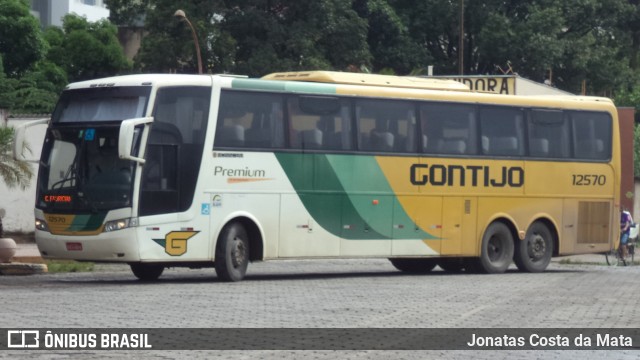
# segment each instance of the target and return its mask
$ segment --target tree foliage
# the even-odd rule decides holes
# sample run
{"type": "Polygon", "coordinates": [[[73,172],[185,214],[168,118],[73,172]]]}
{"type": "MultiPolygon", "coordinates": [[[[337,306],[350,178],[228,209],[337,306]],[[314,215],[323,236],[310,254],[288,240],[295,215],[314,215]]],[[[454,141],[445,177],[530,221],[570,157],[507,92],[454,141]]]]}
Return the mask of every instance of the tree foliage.
{"type": "Polygon", "coordinates": [[[308,1],[280,0],[175,1],[151,0],[130,3],[120,0],[110,0],[117,12],[111,16],[125,23],[146,12],[145,30],[149,32],[144,41],[136,62],[137,69],[148,72],[163,71],[194,72],[196,68],[194,45],[188,25],[171,17],[178,8],[184,9],[197,31],[205,67],[212,72],[230,72],[256,76],[275,71],[310,69],[360,70],[399,74],[423,73],[426,66],[433,65],[437,74],[458,74],[458,57],[462,51],[464,74],[498,74],[513,72],[536,81],[552,81],[555,86],[571,92],[580,92],[584,81],[590,94],[609,94],[620,87],[631,86],[638,63],[640,44],[640,9],[637,0],[503,0],[464,1],[464,21],[463,48],[459,47],[460,33],[460,1],[444,0],[426,0],[418,2],[410,0],[312,0],[308,1]]]}
{"type": "Polygon", "coordinates": [[[135,59],[135,67],[145,72],[174,72],[197,73],[197,59],[193,37],[189,24],[174,16],[176,10],[181,9],[185,12],[196,32],[205,69],[212,68],[215,61],[214,40],[218,33],[216,22],[222,8],[219,1],[201,0],[182,0],[178,1],[166,0],[154,0],[145,17],[145,30],[147,34],[144,38],[140,49],[135,59]]]}
{"type": "MultiPolygon", "coordinates": [[[[28,187],[33,176],[33,171],[28,162],[15,160],[12,153],[14,137],[14,129],[10,127],[0,126],[0,177],[7,186],[9,188],[19,187],[24,190],[28,187]]],[[[23,151],[29,151],[26,147],[23,151]]]]}
{"type": "MultiPolygon", "coordinates": [[[[13,67],[11,61],[16,61],[16,54],[0,48],[1,63],[0,70],[0,108],[10,109],[15,113],[48,113],[52,111],[59,93],[69,81],[77,81],[113,75],[131,70],[131,64],[125,57],[117,38],[117,28],[106,20],[93,23],[76,15],[67,15],[63,20],[63,28],[49,27],[42,32],[38,26],[31,37],[39,39],[45,44],[40,48],[47,51],[40,56],[27,59],[25,54],[20,56],[20,68],[13,67]]],[[[19,28],[21,24],[34,20],[37,26],[37,20],[29,14],[27,5],[26,12],[13,18],[3,18],[4,14],[0,10],[0,29],[4,23],[10,29],[19,28]]],[[[21,2],[14,0],[0,0],[0,6],[14,5],[21,2]]],[[[0,38],[0,46],[10,43],[0,38]]],[[[29,48],[28,42],[25,47],[29,48]]]]}
{"type": "MultiPolygon", "coordinates": [[[[367,71],[402,75],[424,73],[427,66],[434,66],[436,74],[457,74],[459,65],[458,58],[462,53],[464,74],[499,74],[513,72],[536,81],[551,80],[554,86],[577,94],[585,84],[587,94],[608,95],[635,89],[640,63],[640,0],[507,0],[460,1],[448,0],[311,0],[307,1],[285,0],[106,0],[113,23],[128,26],[138,24],[144,19],[145,36],[135,62],[136,71],[195,73],[198,66],[192,31],[186,22],[173,16],[177,9],[184,10],[196,32],[206,72],[223,72],[260,76],[270,72],[309,69],[367,71]],[[460,33],[460,3],[464,4],[464,33],[460,33]]],[[[4,69],[0,91],[0,106],[40,111],[51,108],[54,96],[68,82],[113,75],[130,71],[131,65],[125,58],[117,41],[116,28],[107,21],[91,23],[82,17],[67,15],[62,28],[50,28],[40,31],[34,18],[29,14],[27,0],[0,0],[0,54],[4,69]]]]}
{"type": "Polygon", "coordinates": [[[68,14],[63,19],[62,35],[58,30],[47,31],[47,40],[51,41],[51,49],[48,55],[48,60],[60,66],[66,71],[69,81],[78,81],[109,76],[131,70],[131,65],[125,56],[117,37],[117,28],[105,19],[95,22],[90,22],[85,18],[72,14],[68,14]]]}
{"type": "Polygon", "coordinates": [[[0,0],[0,52],[3,56],[4,69],[5,73],[12,77],[20,75],[30,69],[33,64],[42,58],[45,54],[47,49],[46,44],[42,37],[38,20],[29,13],[29,2],[26,0],[0,0]]]}

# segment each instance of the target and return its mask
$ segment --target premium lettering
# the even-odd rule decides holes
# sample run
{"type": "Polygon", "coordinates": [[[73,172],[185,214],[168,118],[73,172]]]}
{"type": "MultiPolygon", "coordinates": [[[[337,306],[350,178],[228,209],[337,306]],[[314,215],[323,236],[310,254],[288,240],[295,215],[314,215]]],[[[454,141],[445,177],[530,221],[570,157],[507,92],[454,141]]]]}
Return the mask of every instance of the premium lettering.
{"type": "Polygon", "coordinates": [[[232,177],[265,177],[267,171],[263,170],[248,169],[248,167],[236,169],[231,169],[220,166],[216,166],[214,169],[214,176],[219,176],[217,175],[232,177]]]}
{"type": "Polygon", "coordinates": [[[512,167],[503,166],[499,168],[491,168],[487,166],[470,165],[464,166],[460,165],[422,164],[413,164],[410,168],[410,180],[413,185],[422,186],[428,185],[435,186],[465,186],[469,185],[473,187],[483,186],[484,187],[522,187],[524,184],[524,168],[516,166],[512,167]]]}

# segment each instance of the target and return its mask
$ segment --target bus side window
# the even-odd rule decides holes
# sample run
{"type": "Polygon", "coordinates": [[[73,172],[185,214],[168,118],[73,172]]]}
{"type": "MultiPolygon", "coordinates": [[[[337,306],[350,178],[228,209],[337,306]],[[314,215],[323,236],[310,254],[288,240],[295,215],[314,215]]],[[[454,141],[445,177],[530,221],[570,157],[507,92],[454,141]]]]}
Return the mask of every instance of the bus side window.
{"type": "Polygon", "coordinates": [[[518,108],[501,108],[490,106],[484,106],[480,108],[480,122],[482,149],[483,155],[502,156],[520,156],[524,155],[524,120],[523,111],[518,108]]]}
{"type": "Polygon", "coordinates": [[[564,112],[559,110],[531,109],[528,124],[529,148],[529,156],[541,158],[568,158],[570,151],[570,140],[568,122],[564,112]]]}
{"type": "Polygon", "coordinates": [[[278,95],[256,93],[240,91],[223,90],[221,95],[214,146],[216,148],[268,149],[273,148],[282,148],[284,144],[284,126],[282,106],[282,97],[278,95]]]}
{"type": "Polygon", "coordinates": [[[356,105],[356,111],[358,127],[359,150],[378,152],[396,152],[413,153],[417,152],[417,145],[415,140],[416,118],[413,102],[406,101],[369,100],[359,100],[356,105]]]}
{"type": "Polygon", "coordinates": [[[612,121],[609,114],[584,111],[571,111],[570,115],[572,122],[572,127],[574,150],[574,155],[576,159],[593,160],[608,160],[611,156],[612,121]]]}
{"type": "Polygon", "coordinates": [[[289,98],[287,102],[288,106],[289,120],[290,147],[295,149],[312,150],[351,150],[351,131],[350,108],[347,100],[333,97],[303,95],[289,98]]]}
{"type": "Polygon", "coordinates": [[[461,104],[437,103],[424,103],[420,105],[420,114],[422,134],[422,151],[431,154],[454,155],[467,155],[476,153],[476,124],[475,107],[471,105],[461,104]]]}

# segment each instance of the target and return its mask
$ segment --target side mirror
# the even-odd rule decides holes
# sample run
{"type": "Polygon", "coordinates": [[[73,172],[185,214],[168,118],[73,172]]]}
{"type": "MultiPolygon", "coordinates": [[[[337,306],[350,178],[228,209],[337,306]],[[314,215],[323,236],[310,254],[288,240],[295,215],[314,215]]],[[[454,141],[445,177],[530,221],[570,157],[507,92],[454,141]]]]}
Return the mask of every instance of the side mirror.
{"type": "Polygon", "coordinates": [[[144,165],[145,159],[132,155],[135,136],[136,126],[153,122],[153,117],[146,117],[144,118],[137,118],[124,120],[121,124],[119,135],[118,152],[121,159],[134,161],[144,165]]]}
{"type": "Polygon", "coordinates": [[[24,156],[25,142],[25,134],[27,129],[31,127],[48,123],[50,119],[40,119],[28,122],[16,128],[15,129],[13,147],[13,158],[18,161],[35,162],[39,162],[39,159],[28,159],[24,156]]]}

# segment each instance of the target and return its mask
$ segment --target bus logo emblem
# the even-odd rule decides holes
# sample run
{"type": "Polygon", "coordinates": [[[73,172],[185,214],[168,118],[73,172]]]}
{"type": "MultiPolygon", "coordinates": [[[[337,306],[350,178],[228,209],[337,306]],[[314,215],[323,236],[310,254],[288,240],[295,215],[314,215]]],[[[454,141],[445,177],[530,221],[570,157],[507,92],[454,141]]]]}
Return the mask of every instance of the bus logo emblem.
{"type": "Polygon", "coordinates": [[[164,239],[152,239],[157,243],[165,248],[165,252],[169,255],[174,256],[181,256],[187,252],[187,241],[200,231],[172,231],[167,233],[164,239]]]}

